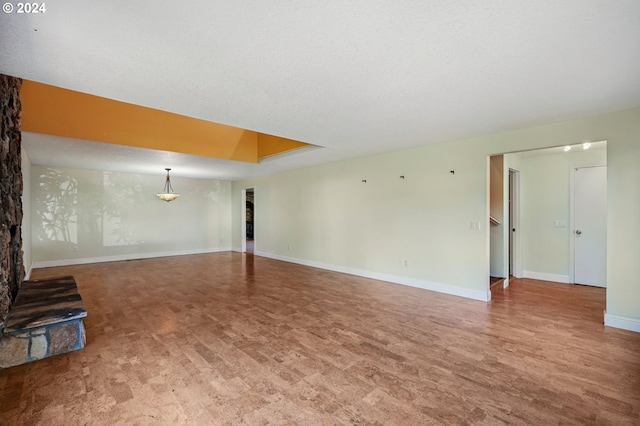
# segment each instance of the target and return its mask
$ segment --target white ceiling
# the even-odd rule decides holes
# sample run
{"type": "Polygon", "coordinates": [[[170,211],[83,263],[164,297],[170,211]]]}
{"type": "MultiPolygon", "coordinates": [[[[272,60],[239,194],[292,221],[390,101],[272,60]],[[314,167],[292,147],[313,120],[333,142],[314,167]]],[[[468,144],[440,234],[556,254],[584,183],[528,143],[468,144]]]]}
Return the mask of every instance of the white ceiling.
{"type": "Polygon", "coordinates": [[[24,143],[32,163],[46,165],[66,161],[65,166],[111,170],[126,166],[132,171],[164,173],[164,167],[173,167],[172,173],[181,174],[180,167],[209,170],[209,175],[194,172],[194,176],[234,179],[322,163],[616,111],[640,106],[640,0],[381,1],[377,0],[308,2],[281,1],[210,1],[116,0],[104,1],[69,0],[46,3],[46,14],[0,14],[0,72],[78,91],[307,142],[323,148],[254,165],[144,150],[27,134],[24,143]]]}

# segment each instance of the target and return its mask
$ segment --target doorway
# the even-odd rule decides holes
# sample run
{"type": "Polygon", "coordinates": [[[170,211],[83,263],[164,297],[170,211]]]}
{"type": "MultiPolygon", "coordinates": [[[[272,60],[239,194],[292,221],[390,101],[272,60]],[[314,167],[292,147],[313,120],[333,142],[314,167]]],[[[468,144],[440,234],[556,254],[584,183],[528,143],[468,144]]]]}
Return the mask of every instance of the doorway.
{"type": "Polygon", "coordinates": [[[520,187],[519,172],[509,167],[508,176],[508,203],[507,207],[508,211],[508,273],[507,278],[512,276],[520,278],[522,275],[521,265],[517,262],[518,256],[518,243],[519,213],[519,197],[520,187]]]}
{"type": "Polygon", "coordinates": [[[504,239],[504,273],[506,277],[527,278],[555,282],[606,286],[606,141],[591,142],[503,154],[504,216],[502,235],[504,239]],[[587,224],[580,224],[580,212],[599,216],[597,228],[588,231],[589,235],[584,234],[587,224]],[[578,212],[575,206],[574,196],[584,194],[584,207],[578,212]],[[584,261],[581,254],[585,249],[581,243],[588,243],[591,237],[597,238],[597,242],[591,243],[584,261]],[[580,185],[584,174],[585,180],[582,190],[574,185],[580,185]]]}
{"type": "Polygon", "coordinates": [[[255,248],[254,239],[254,190],[249,188],[246,192],[245,209],[246,207],[246,230],[245,234],[246,244],[246,253],[254,253],[255,248]]]}
{"type": "Polygon", "coordinates": [[[519,164],[512,154],[502,154],[489,157],[489,183],[488,187],[489,193],[488,199],[489,207],[489,254],[490,259],[489,274],[490,290],[500,284],[502,288],[507,288],[511,277],[522,278],[521,248],[519,234],[520,212],[519,201],[520,187],[519,172],[516,168],[519,164]]]}
{"type": "Polygon", "coordinates": [[[241,252],[246,253],[255,253],[255,223],[254,219],[255,215],[255,192],[254,188],[242,189],[241,200],[241,252]]]}

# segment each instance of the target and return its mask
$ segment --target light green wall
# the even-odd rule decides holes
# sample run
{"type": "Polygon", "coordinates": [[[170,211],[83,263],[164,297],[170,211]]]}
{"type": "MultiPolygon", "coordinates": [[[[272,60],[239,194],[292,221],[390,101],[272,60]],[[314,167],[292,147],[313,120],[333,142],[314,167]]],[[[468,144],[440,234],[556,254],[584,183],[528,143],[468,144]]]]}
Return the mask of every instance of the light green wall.
{"type": "Polygon", "coordinates": [[[233,246],[240,247],[240,193],[243,188],[255,187],[256,216],[255,221],[256,250],[265,254],[303,262],[314,262],[341,269],[365,271],[475,291],[488,291],[489,245],[487,193],[487,155],[591,141],[608,140],[609,213],[607,313],[640,320],[640,262],[633,260],[640,258],[640,194],[640,108],[616,113],[550,125],[490,135],[438,145],[298,170],[234,183],[232,200],[233,246]],[[470,222],[480,222],[481,231],[470,231],[470,222]],[[408,259],[408,269],[400,265],[400,259],[408,259]]]}
{"type": "Polygon", "coordinates": [[[461,146],[452,148],[443,145],[424,150],[406,151],[310,168],[265,177],[257,180],[234,184],[234,232],[239,236],[239,206],[241,188],[255,186],[255,226],[256,250],[260,253],[305,260],[359,270],[446,284],[477,291],[486,291],[488,276],[487,264],[483,257],[473,257],[463,266],[458,263],[459,240],[472,250],[484,253],[488,220],[485,209],[486,182],[476,176],[485,172],[484,160],[478,162],[472,152],[461,146]],[[469,231],[472,220],[480,223],[480,230],[469,231]],[[407,260],[407,268],[400,263],[407,260]]]}
{"type": "Polygon", "coordinates": [[[31,172],[31,222],[33,262],[39,265],[80,262],[88,260],[102,260],[143,257],[157,255],[226,250],[230,249],[230,182],[172,177],[174,189],[181,194],[179,200],[169,203],[158,200],[155,195],[164,185],[164,176],[153,176],[137,174],[58,168],[50,168],[33,165],[31,172]]]}
{"type": "Polygon", "coordinates": [[[607,222],[607,314],[640,320],[640,123],[640,116],[630,117],[632,123],[627,122],[626,117],[618,117],[613,124],[619,131],[621,135],[612,142],[609,138],[607,154],[608,169],[607,178],[608,215],[607,222]]]}
{"type": "Polygon", "coordinates": [[[606,164],[606,150],[574,151],[553,155],[526,157],[521,160],[521,191],[522,197],[521,208],[523,243],[523,257],[525,276],[532,276],[531,273],[554,275],[565,277],[567,283],[571,272],[570,247],[571,228],[569,228],[570,220],[570,182],[571,168],[606,164]],[[562,228],[554,226],[557,220],[566,222],[566,227],[562,228]]]}

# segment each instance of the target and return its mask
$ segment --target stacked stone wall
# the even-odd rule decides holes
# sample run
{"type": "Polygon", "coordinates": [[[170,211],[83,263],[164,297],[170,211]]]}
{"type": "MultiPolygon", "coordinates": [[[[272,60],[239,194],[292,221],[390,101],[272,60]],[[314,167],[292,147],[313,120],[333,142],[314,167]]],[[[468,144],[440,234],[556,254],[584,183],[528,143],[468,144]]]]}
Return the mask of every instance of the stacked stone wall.
{"type": "Polygon", "coordinates": [[[21,110],[20,95],[21,79],[0,74],[0,327],[4,322],[12,302],[15,298],[20,285],[24,278],[21,229],[22,217],[22,193],[21,148],[21,110]]]}

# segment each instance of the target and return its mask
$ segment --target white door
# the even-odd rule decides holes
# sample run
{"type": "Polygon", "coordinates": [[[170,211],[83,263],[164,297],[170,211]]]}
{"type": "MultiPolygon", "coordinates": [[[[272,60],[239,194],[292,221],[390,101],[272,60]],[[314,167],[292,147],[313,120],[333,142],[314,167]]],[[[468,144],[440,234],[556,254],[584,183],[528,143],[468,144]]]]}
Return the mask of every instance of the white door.
{"type": "Polygon", "coordinates": [[[607,206],[606,177],[606,166],[575,168],[574,179],[574,227],[573,231],[574,245],[574,283],[579,284],[606,287],[606,210],[607,206]]]}

